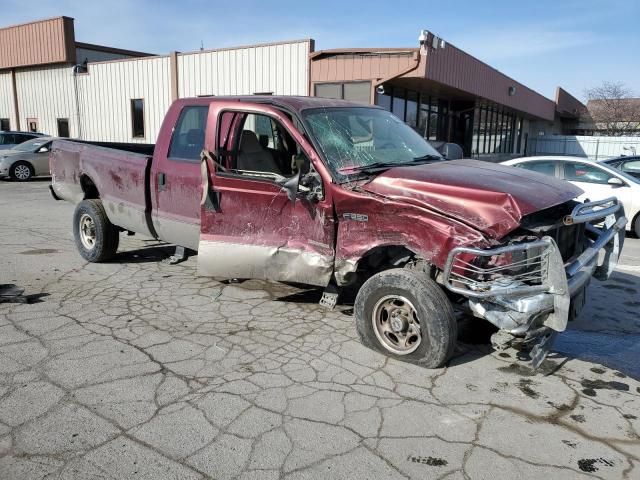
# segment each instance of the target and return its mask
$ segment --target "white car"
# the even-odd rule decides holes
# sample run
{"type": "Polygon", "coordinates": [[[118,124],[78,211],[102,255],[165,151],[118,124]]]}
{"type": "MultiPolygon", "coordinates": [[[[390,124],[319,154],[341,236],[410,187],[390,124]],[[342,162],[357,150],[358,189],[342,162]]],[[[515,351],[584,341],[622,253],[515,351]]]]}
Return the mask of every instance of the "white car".
{"type": "Polygon", "coordinates": [[[626,229],[635,232],[636,236],[640,236],[640,181],[633,177],[604,163],[591,161],[584,157],[560,156],[539,156],[535,157],[525,157],[513,159],[502,162],[503,164],[534,171],[563,179],[581,188],[585,193],[578,198],[582,201],[594,201],[616,196],[625,209],[626,217],[630,220],[627,224],[626,229]]]}

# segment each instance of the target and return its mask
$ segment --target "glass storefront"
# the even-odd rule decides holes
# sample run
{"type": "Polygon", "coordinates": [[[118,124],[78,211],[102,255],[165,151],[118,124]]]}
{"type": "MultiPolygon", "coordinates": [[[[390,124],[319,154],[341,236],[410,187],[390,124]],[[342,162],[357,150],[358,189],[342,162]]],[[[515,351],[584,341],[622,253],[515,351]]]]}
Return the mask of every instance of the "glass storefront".
{"type": "MultiPolygon", "coordinates": [[[[522,146],[522,118],[503,106],[482,101],[445,99],[419,92],[385,84],[383,93],[375,92],[375,104],[390,111],[404,121],[426,139],[432,141],[442,141],[459,143],[463,148],[465,156],[477,157],[516,153],[520,153],[522,146]]],[[[370,82],[354,82],[350,83],[315,84],[315,95],[333,98],[341,98],[365,102],[369,93],[370,82]]]]}
{"type": "Polygon", "coordinates": [[[522,119],[514,113],[501,106],[490,104],[477,104],[475,108],[473,117],[472,154],[474,157],[491,154],[502,154],[517,153],[520,151],[521,139],[521,131],[522,119]]]}
{"type": "Polygon", "coordinates": [[[438,140],[447,141],[449,135],[448,106],[448,101],[407,89],[385,85],[385,93],[376,93],[375,104],[389,110],[413,128],[421,135],[429,140],[438,140]]]}

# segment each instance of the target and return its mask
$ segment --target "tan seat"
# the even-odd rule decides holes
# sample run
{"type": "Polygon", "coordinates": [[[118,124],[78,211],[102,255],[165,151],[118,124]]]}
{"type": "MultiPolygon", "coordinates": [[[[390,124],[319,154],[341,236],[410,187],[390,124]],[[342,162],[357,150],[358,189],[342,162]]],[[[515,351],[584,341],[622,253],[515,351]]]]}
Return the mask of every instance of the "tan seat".
{"type": "Polygon", "coordinates": [[[241,137],[237,166],[238,170],[265,172],[270,172],[282,174],[276,163],[271,153],[261,146],[255,133],[249,130],[243,130],[241,137]]]}

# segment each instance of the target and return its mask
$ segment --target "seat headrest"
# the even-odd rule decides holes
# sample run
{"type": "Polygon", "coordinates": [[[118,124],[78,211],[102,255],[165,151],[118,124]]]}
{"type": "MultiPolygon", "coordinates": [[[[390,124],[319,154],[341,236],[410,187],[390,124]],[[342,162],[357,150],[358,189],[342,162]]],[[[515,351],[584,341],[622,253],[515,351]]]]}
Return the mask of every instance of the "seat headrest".
{"type": "Polygon", "coordinates": [[[247,153],[252,153],[264,151],[264,150],[260,144],[256,135],[255,132],[248,130],[243,130],[242,132],[240,146],[240,150],[247,153]]]}

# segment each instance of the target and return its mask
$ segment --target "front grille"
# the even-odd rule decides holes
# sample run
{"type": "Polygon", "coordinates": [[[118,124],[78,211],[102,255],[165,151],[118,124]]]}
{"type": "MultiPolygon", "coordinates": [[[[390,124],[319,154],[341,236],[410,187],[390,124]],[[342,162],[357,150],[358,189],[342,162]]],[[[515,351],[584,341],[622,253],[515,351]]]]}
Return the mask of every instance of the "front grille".
{"type": "Polygon", "coordinates": [[[489,250],[479,250],[460,247],[452,250],[445,267],[445,276],[448,288],[453,291],[475,297],[483,297],[497,295],[508,295],[514,293],[536,292],[548,290],[545,284],[548,271],[550,254],[554,247],[550,239],[545,239],[536,241],[516,244],[489,250]]]}
{"type": "Polygon", "coordinates": [[[584,239],[585,231],[585,223],[579,223],[581,224],[565,225],[559,226],[552,230],[546,232],[546,235],[550,236],[553,238],[557,245],[563,260],[566,263],[578,256],[584,251],[585,245],[584,239]]]}

